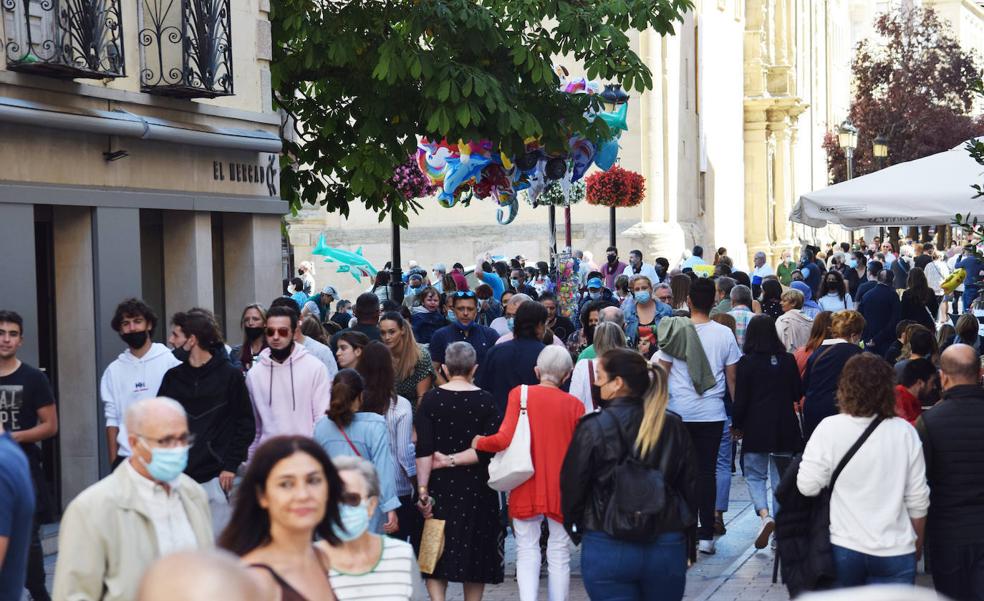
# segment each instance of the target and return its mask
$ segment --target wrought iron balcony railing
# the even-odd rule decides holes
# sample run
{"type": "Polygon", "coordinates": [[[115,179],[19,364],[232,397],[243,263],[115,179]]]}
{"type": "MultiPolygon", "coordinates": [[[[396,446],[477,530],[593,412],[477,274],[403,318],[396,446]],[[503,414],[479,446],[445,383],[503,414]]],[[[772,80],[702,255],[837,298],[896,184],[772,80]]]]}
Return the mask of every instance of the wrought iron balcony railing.
{"type": "Polygon", "coordinates": [[[0,0],[5,36],[3,43],[8,69],[36,73],[63,78],[113,78],[125,76],[124,46],[121,26],[120,0],[0,0]]]}
{"type": "Polygon", "coordinates": [[[234,94],[232,57],[230,0],[139,0],[141,29],[139,33],[142,64],[140,77],[142,90],[152,94],[184,98],[225,96],[234,94]]]}

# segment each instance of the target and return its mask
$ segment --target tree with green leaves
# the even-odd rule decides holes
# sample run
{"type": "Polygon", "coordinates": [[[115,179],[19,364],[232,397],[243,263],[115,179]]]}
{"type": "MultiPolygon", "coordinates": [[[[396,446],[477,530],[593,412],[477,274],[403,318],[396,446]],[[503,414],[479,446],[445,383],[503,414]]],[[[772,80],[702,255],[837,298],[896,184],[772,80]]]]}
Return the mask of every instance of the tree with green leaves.
{"type": "Polygon", "coordinates": [[[273,84],[276,104],[288,114],[281,182],[284,196],[295,210],[303,204],[321,205],[347,216],[350,203],[361,203],[384,218],[391,211],[398,222],[407,225],[407,211],[419,207],[396,193],[388,182],[396,167],[415,151],[418,134],[434,139],[492,140],[507,156],[520,154],[528,138],[538,138],[548,151],[564,152],[573,131],[598,141],[612,136],[601,119],[588,122],[584,111],[598,106],[599,98],[559,93],[554,57],[567,56],[584,66],[588,78],[620,83],[625,89],[641,92],[652,87],[652,73],[631,46],[628,31],[651,28],[661,34],[671,34],[692,0],[272,0],[271,17],[274,37],[273,84]]]}

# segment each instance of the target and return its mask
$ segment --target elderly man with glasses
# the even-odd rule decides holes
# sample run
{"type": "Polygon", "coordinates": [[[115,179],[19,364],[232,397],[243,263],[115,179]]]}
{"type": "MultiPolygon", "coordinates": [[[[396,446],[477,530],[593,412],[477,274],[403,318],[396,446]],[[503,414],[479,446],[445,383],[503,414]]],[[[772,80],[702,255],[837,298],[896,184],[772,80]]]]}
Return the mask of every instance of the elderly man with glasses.
{"type": "Polygon", "coordinates": [[[206,492],[193,479],[183,474],[193,440],[184,409],[174,399],[154,398],[137,401],[127,408],[125,418],[128,440],[132,455],[111,474],[82,492],[68,507],[61,521],[53,595],[55,599],[99,599],[105,601],[129,601],[136,598],[141,577],[156,559],[175,552],[213,547],[213,531],[206,492]]]}

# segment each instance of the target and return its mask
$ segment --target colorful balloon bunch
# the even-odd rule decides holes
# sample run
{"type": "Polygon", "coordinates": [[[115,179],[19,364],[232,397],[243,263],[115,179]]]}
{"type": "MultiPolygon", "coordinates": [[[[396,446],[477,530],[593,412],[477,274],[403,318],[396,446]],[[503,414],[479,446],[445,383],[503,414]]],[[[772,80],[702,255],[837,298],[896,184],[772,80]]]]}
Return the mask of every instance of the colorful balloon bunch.
{"type": "MultiPolygon", "coordinates": [[[[602,119],[616,135],[598,145],[577,134],[570,137],[567,154],[548,154],[535,139],[527,141],[526,152],[520,156],[508,157],[489,140],[449,142],[446,138],[438,142],[422,138],[418,144],[417,167],[438,190],[438,201],[441,206],[449,208],[459,203],[467,204],[473,198],[495,198],[499,207],[497,221],[503,225],[513,222],[518,212],[517,192],[525,190],[531,203],[553,182],[559,182],[566,188],[582,178],[593,164],[604,171],[610,169],[617,159],[619,149],[618,138],[626,129],[627,104],[623,101],[614,111],[592,113],[587,117],[602,119]]],[[[580,79],[571,81],[562,80],[560,90],[566,93],[601,94],[605,88],[601,83],[580,79]]]]}

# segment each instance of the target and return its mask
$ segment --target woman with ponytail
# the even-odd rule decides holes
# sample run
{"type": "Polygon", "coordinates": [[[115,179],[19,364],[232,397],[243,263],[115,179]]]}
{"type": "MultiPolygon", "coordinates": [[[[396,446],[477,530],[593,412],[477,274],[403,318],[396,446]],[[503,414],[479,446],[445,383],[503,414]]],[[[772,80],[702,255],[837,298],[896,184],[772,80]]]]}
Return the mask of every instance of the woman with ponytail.
{"type": "Polygon", "coordinates": [[[696,524],[696,500],[697,458],[690,437],[680,417],[668,410],[667,374],[660,366],[650,364],[637,351],[619,348],[605,353],[596,364],[595,382],[605,403],[603,410],[590,414],[579,422],[561,471],[562,510],[566,528],[574,542],[582,542],[582,573],[586,590],[593,601],[615,599],[679,600],[683,598],[688,556],[687,532],[696,524]],[[630,494],[637,484],[648,488],[644,498],[630,494]]]}
{"type": "Polygon", "coordinates": [[[360,411],[366,386],[362,377],[356,370],[347,368],[339,371],[333,379],[330,404],[326,414],[315,425],[313,438],[332,458],[343,456],[357,456],[369,460],[375,467],[381,483],[380,503],[370,524],[370,530],[377,533],[394,533],[399,527],[396,511],[400,504],[396,490],[396,469],[391,446],[389,432],[384,416],[374,412],[360,411]],[[386,518],[384,527],[384,513],[386,518]]]}

